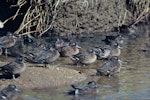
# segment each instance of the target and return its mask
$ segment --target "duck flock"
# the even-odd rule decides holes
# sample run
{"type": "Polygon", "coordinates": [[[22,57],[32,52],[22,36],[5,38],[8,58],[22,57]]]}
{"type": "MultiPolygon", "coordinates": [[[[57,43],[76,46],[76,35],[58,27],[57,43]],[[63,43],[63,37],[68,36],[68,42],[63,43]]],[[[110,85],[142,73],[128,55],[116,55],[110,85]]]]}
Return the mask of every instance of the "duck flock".
{"type": "MultiPolygon", "coordinates": [[[[75,41],[71,41],[71,39],[59,37],[56,38],[54,42],[50,45],[41,44],[39,45],[34,46],[32,49],[27,46],[31,41],[33,42],[35,41],[30,40],[30,38],[19,36],[15,34],[9,33],[5,36],[0,37],[0,55],[4,55],[3,54],[7,57],[8,56],[13,52],[9,52],[9,48],[15,46],[20,38],[23,42],[23,45],[27,45],[26,46],[27,51],[22,54],[16,54],[16,60],[5,65],[0,67],[0,73],[3,75],[7,76],[12,77],[12,79],[16,80],[16,76],[23,72],[26,68],[27,67],[25,62],[36,63],[44,64],[46,68],[48,63],[49,64],[55,61],[60,57],[68,57],[72,60],[72,64],[77,67],[81,66],[88,66],[88,65],[93,63],[97,60],[106,60],[106,62],[96,69],[96,71],[95,75],[99,76],[103,76],[112,77],[118,73],[120,72],[121,68],[122,62],[119,58],[120,53],[121,55],[121,50],[123,47],[124,39],[124,35],[119,33],[118,35],[114,36],[105,36],[105,40],[101,40],[105,43],[105,45],[101,45],[98,47],[94,47],[89,49],[88,48],[86,52],[81,52],[80,49],[81,48],[75,41]]],[[[95,81],[91,81],[86,84],[87,85],[79,86],[71,85],[72,89],[67,92],[67,94],[72,95],[81,95],[95,93],[93,94],[98,93],[98,87],[99,87],[95,81]]],[[[0,100],[11,100],[8,98],[12,98],[15,94],[19,92],[15,85],[10,84],[5,88],[0,91],[0,100]]],[[[142,50],[150,51],[150,45],[146,43],[146,45],[142,50]]]]}

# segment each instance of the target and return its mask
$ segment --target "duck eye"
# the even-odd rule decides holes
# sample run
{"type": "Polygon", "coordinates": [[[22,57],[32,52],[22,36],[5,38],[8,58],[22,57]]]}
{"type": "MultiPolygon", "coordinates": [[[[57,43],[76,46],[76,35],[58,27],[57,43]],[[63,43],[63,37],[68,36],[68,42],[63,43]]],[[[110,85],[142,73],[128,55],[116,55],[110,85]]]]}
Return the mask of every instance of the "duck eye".
{"type": "Polygon", "coordinates": [[[74,41],[73,43],[70,43],[69,46],[74,46],[75,45],[74,41]]]}
{"type": "Polygon", "coordinates": [[[90,52],[93,52],[95,50],[91,49],[90,48],[90,52]]]}
{"type": "Polygon", "coordinates": [[[119,35],[120,38],[123,38],[121,37],[123,36],[119,35]]]}
{"type": "Polygon", "coordinates": [[[89,85],[96,85],[96,82],[92,81],[87,84],[89,85]]]}
{"type": "Polygon", "coordinates": [[[76,43],[72,43],[73,46],[76,46],[76,43]]]}
{"type": "Polygon", "coordinates": [[[104,54],[105,50],[101,48],[101,50],[104,54]]]}
{"type": "Polygon", "coordinates": [[[118,57],[116,56],[113,58],[116,60],[118,60],[118,57]]]}

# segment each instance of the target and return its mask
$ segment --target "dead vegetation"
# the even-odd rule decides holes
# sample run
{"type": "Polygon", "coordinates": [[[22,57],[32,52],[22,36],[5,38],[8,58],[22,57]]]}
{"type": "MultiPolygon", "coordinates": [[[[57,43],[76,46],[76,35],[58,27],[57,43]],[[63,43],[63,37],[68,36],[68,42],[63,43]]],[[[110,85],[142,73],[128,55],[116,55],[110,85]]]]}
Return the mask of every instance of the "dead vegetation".
{"type": "Polygon", "coordinates": [[[136,24],[140,22],[148,22],[150,18],[150,1],[148,0],[142,0],[144,1],[138,0],[126,0],[126,7],[129,13],[130,15],[131,13],[131,19],[133,22],[133,24],[136,24]]]}
{"type": "Polygon", "coordinates": [[[105,31],[109,31],[113,29],[113,27],[115,27],[119,26],[123,24],[136,24],[143,21],[147,22],[149,20],[150,14],[150,1],[148,0],[126,0],[126,2],[123,0],[112,0],[114,1],[106,0],[29,0],[31,1],[23,0],[18,0],[17,4],[16,5],[12,5],[11,7],[18,6],[18,9],[16,13],[13,17],[13,20],[20,12],[21,14],[20,9],[27,3],[31,4],[30,5],[27,11],[24,16],[23,20],[19,28],[14,32],[17,34],[21,35],[28,34],[29,37],[32,33],[35,36],[40,36],[47,32],[51,32],[49,30],[53,30],[52,32],[55,32],[60,34],[63,35],[67,33],[78,34],[87,33],[89,34],[97,32],[105,31]]]}

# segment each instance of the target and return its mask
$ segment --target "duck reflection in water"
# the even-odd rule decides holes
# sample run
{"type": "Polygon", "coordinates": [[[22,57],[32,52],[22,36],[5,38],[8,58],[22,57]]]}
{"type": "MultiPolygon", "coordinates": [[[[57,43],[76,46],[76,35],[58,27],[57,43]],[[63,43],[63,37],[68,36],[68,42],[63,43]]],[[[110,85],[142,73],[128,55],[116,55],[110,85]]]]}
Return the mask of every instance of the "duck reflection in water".
{"type": "Polygon", "coordinates": [[[114,92],[119,92],[119,90],[121,86],[120,81],[118,76],[114,76],[109,78],[104,76],[105,77],[101,76],[97,81],[98,84],[102,87],[106,87],[110,90],[114,92]]]}
{"type": "Polygon", "coordinates": [[[71,96],[70,100],[100,100],[99,96],[96,94],[92,95],[94,94],[88,94],[90,95],[77,96],[71,96]]]}

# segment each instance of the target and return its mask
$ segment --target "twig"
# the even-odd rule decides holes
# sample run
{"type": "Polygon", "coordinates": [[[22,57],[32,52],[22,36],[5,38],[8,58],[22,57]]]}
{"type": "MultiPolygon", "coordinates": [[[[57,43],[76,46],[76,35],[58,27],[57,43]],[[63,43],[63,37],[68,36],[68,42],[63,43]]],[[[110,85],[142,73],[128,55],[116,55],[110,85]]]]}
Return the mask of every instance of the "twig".
{"type": "Polygon", "coordinates": [[[19,12],[22,6],[28,2],[24,0],[18,0],[17,4],[15,5],[11,5],[11,7],[15,7],[19,6],[19,8],[14,16],[13,21],[15,19],[19,12]]]}
{"type": "MultiPolygon", "coordinates": [[[[13,19],[14,16],[16,16],[16,15],[10,16],[12,17],[10,17],[3,22],[3,24],[7,23],[9,20],[13,19]]],[[[21,14],[17,14],[18,17],[18,15],[22,15],[24,13],[19,13],[21,14]]]]}
{"type": "Polygon", "coordinates": [[[41,33],[40,36],[49,30],[54,22],[55,19],[57,15],[57,12],[54,16],[54,17],[51,23],[48,28],[41,33]]]}
{"type": "Polygon", "coordinates": [[[144,17],[147,16],[148,14],[150,14],[149,12],[150,12],[150,9],[148,8],[149,11],[146,12],[147,8],[145,8],[145,10],[139,16],[136,20],[132,25],[134,25],[141,21],[144,17]],[[144,13],[147,13],[144,15],[144,13]],[[144,15],[144,16],[143,15],[144,15]]]}
{"type": "Polygon", "coordinates": [[[18,35],[20,36],[33,33],[35,32],[39,32],[39,30],[33,30],[35,31],[26,32],[18,35]]]}
{"type": "Polygon", "coordinates": [[[32,6],[30,6],[27,11],[23,19],[22,23],[18,29],[18,31],[17,29],[14,33],[18,34],[20,31],[21,25],[22,27],[23,21],[24,23],[27,16],[29,11],[30,11],[31,7],[32,6]]]}
{"type": "Polygon", "coordinates": [[[18,29],[16,33],[17,34],[26,26],[31,22],[40,16],[40,14],[38,15],[29,21],[20,28],[19,27],[19,31],[18,29]]]}
{"type": "Polygon", "coordinates": [[[127,12],[127,10],[125,10],[124,18],[123,19],[122,24],[124,24],[126,18],[127,12]]]}

